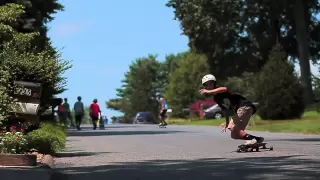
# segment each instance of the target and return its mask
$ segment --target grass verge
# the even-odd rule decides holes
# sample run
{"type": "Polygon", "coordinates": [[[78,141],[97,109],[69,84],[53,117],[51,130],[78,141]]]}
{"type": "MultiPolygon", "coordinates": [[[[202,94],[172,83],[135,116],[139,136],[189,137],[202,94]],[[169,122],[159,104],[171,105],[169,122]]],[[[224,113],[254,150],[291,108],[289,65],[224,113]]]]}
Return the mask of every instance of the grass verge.
{"type": "MultiPolygon", "coordinates": [[[[259,116],[253,116],[249,124],[248,130],[264,131],[273,132],[299,133],[304,134],[320,134],[320,115],[315,111],[309,111],[305,112],[301,119],[293,120],[261,120],[259,116]]],[[[218,126],[226,121],[224,119],[204,120],[194,119],[190,120],[182,119],[169,119],[167,124],[186,125],[211,126],[218,126]]]]}

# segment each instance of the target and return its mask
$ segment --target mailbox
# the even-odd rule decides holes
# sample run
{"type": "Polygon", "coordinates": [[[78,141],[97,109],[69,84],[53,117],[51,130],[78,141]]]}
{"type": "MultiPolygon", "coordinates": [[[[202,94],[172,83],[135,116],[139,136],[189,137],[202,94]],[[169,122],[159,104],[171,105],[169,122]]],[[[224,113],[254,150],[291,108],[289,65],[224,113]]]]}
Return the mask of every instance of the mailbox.
{"type": "Polygon", "coordinates": [[[36,83],[23,81],[15,81],[14,84],[15,85],[14,90],[14,97],[16,100],[13,105],[11,110],[15,113],[22,114],[37,115],[40,106],[40,102],[42,87],[40,83],[36,83]]]}

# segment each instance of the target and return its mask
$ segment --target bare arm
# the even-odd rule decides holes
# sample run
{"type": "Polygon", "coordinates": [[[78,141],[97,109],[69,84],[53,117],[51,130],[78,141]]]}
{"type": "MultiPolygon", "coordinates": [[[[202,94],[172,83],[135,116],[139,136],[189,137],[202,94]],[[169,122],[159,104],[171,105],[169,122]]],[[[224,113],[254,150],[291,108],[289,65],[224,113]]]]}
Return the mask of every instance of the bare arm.
{"type": "Polygon", "coordinates": [[[228,89],[225,87],[221,87],[211,90],[208,91],[209,94],[212,94],[226,92],[228,89]]]}

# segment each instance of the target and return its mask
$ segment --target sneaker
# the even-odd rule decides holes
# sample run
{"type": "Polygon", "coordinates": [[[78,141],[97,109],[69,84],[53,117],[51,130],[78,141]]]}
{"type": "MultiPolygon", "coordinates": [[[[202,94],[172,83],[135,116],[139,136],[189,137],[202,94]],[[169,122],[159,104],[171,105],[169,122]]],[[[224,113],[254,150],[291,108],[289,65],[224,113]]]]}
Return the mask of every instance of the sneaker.
{"type": "Polygon", "coordinates": [[[264,139],[263,137],[259,137],[258,141],[257,142],[257,143],[261,143],[265,140],[264,139]]]}
{"type": "Polygon", "coordinates": [[[159,122],[158,126],[162,126],[164,124],[160,123],[159,122]]]}
{"type": "Polygon", "coordinates": [[[243,144],[247,145],[251,145],[257,143],[257,140],[255,139],[250,140],[245,141],[245,143],[243,144]]]}

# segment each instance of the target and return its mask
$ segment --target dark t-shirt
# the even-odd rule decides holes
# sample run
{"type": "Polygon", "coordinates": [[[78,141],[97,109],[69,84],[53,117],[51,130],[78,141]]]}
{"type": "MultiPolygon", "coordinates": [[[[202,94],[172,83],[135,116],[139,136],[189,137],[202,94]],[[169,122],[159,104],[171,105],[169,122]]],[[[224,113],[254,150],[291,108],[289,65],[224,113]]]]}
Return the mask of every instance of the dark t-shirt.
{"type": "Polygon", "coordinates": [[[222,109],[225,110],[237,112],[238,109],[243,106],[251,106],[253,109],[253,115],[256,111],[256,107],[252,104],[252,102],[248,100],[244,97],[238,94],[234,94],[227,91],[228,92],[219,93],[215,94],[213,98],[222,109]]]}

